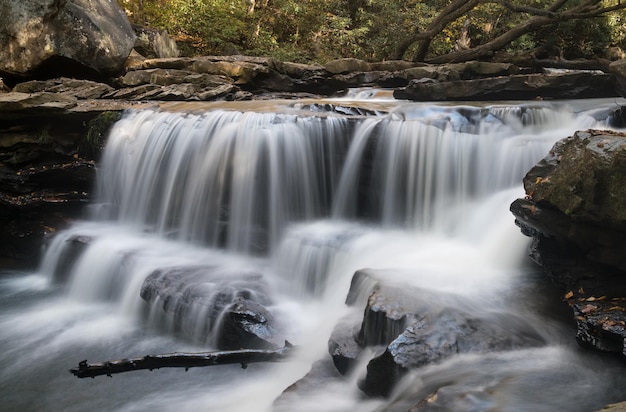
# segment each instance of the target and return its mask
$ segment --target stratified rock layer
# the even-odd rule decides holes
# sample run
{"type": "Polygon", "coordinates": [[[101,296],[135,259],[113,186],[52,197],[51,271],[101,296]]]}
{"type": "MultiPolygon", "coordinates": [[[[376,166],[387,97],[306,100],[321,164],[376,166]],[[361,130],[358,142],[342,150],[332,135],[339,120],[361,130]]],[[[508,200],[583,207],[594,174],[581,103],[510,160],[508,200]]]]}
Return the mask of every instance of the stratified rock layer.
{"type": "Polygon", "coordinates": [[[533,238],[531,257],[564,291],[564,296],[573,310],[578,327],[577,339],[582,345],[626,356],[626,312],[622,303],[626,294],[626,188],[626,134],[607,131],[580,131],[556,144],[547,156],[528,172],[524,179],[527,198],[516,200],[510,207],[523,233],[533,238]]]}

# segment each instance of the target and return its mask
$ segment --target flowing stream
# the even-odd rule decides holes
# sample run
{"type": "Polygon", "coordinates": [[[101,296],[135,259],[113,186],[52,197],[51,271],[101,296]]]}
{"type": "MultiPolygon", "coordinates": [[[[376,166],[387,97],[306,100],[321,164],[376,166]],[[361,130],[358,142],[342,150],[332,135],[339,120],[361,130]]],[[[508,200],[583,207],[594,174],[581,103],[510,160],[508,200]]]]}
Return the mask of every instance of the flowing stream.
{"type": "Polygon", "coordinates": [[[618,362],[578,348],[567,308],[558,305],[559,295],[525,258],[529,240],[520,233],[507,207],[515,198],[523,196],[522,177],[560,139],[586,128],[608,128],[607,115],[617,102],[600,100],[464,105],[397,102],[383,94],[358,94],[345,99],[237,104],[185,107],[159,111],[129,111],[112,129],[98,169],[97,196],[84,219],[48,242],[37,273],[2,273],[0,280],[0,410],[13,411],[404,411],[424,400],[418,410],[590,411],[623,397],[626,379],[618,362]],[[449,296],[461,297],[475,312],[517,316],[529,321],[545,344],[511,350],[461,354],[422,367],[407,375],[388,398],[367,398],[356,386],[365,373],[366,359],[347,376],[336,374],[329,359],[328,338],[341,320],[363,314],[364,305],[346,306],[345,301],[354,272],[366,268],[385,272],[389,280],[442,297],[446,306],[457,304],[449,296]],[[216,349],[216,338],[206,323],[207,312],[193,307],[181,326],[156,303],[150,305],[140,297],[143,281],[158,270],[201,267],[217,268],[222,279],[251,272],[260,282],[245,292],[259,297],[280,326],[280,336],[298,347],[289,361],[251,365],[244,370],[237,365],[135,372],[80,381],[67,371],[81,360],[102,361],[149,354],[216,349]]]}

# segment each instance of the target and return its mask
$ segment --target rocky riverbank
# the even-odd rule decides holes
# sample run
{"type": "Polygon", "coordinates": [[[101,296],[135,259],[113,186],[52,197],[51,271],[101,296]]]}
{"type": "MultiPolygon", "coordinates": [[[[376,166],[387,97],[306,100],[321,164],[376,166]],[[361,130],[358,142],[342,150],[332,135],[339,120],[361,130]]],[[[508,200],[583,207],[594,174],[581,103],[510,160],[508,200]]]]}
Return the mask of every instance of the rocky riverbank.
{"type": "Polygon", "coordinates": [[[524,179],[526,198],[516,200],[510,207],[523,233],[533,238],[531,257],[563,291],[563,298],[571,308],[578,328],[576,337],[580,344],[600,350],[626,356],[626,257],[623,252],[626,248],[626,194],[623,183],[626,177],[626,134],[603,131],[589,130],[580,132],[557,143],[546,157],[527,173],[524,179]]]}

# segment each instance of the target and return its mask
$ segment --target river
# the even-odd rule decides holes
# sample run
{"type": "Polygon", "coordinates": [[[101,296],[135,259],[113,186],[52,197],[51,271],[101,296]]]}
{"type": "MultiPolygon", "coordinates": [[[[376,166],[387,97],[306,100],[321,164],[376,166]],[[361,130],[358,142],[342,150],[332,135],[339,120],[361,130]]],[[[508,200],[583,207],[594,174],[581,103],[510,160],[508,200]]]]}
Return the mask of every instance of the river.
{"type": "MultiPolygon", "coordinates": [[[[607,113],[617,105],[615,100],[454,104],[413,103],[393,100],[388,94],[360,92],[340,100],[174,105],[162,111],[129,111],[114,125],[98,168],[97,196],[82,219],[47,243],[37,272],[1,272],[0,282],[0,410],[9,411],[398,411],[420,404],[419,411],[591,411],[622,398],[626,384],[622,364],[577,347],[568,309],[559,304],[558,294],[526,257],[529,239],[520,233],[508,208],[513,199],[523,196],[522,177],[558,140],[585,128],[607,128],[607,113]],[[440,298],[443,304],[452,308],[460,297],[479,317],[494,313],[506,321],[521,318],[530,323],[543,344],[512,349],[457,354],[419,368],[407,375],[387,398],[368,398],[357,388],[369,359],[380,347],[366,348],[360,364],[346,377],[335,372],[328,354],[328,338],[341,320],[363,313],[363,305],[345,305],[353,273],[365,268],[387,274],[389,280],[440,298]],[[96,361],[179,351],[215,350],[217,337],[204,322],[208,313],[198,310],[182,322],[159,301],[150,305],[139,296],[145,279],[161,269],[215,267],[228,284],[229,274],[254,273],[259,291],[246,283],[246,294],[258,295],[279,326],[279,335],[297,347],[288,362],[253,364],[244,369],[236,365],[134,372],[92,379],[77,379],[67,371],[83,360],[96,361]],[[78,240],[85,245],[67,265],[68,248],[78,240]]],[[[213,284],[199,283],[194,294],[213,284]]]]}

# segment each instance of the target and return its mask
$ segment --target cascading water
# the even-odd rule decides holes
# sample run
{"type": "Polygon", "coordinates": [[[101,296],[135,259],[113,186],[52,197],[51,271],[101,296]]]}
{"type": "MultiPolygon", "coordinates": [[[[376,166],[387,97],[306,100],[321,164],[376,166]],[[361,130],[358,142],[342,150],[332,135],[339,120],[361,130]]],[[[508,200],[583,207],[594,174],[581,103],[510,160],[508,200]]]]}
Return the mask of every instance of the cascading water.
{"type": "Polygon", "coordinates": [[[451,106],[385,101],[385,110],[369,110],[366,102],[287,103],[275,113],[259,111],[213,110],[201,113],[130,111],[113,127],[99,169],[97,201],[90,207],[90,218],[57,235],[48,246],[38,274],[7,274],[0,279],[0,392],[5,410],[228,411],[287,411],[406,410],[421,401],[423,410],[593,410],[613,400],[625,383],[619,372],[604,360],[576,348],[569,325],[561,320],[558,308],[548,308],[543,296],[552,292],[524,259],[527,241],[515,226],[507,205],[522,194],[521,181],[525,172],[546,154],[555,141],[589,127],[608,128],[603,118],[612,102],[547,103],[487,106],[451,106]],[[445,306],[470,308],[477,317],[497,315],[506,322],[529,319],[544,344],[504,351],[462,354],[420,368],[407,376],[388,399],[367,399],[357,388],[365,363],[347,377],[339,377],[328,364],[327,341],[337,323],[363,313],[363,306],[348,307],[344,303],[354,271],[366,268],[383,271],[391,282],[438,296],[445,306]],[[222,337],[216,331],[224,316],[220,311],[242,297],[263,306],[276,322],[276,339],[287,339],[298,347],[291,360],[278,364],[254,364],[244,371],[238,365],[122,374],[111,379],[77,380],[66,371],[85,358],[94,361],[176,351],[206,351],[220,346],[222,337]],[[280,394],[313,367],[314,372],[293,390],[280,394]],[[172,291],[168,296],[154,294],[165,285],[172,291]],[[430,404],[436,391],[440,403],[430,404]],[[147,278],[156,289],[146,289],[147,278]]]}

